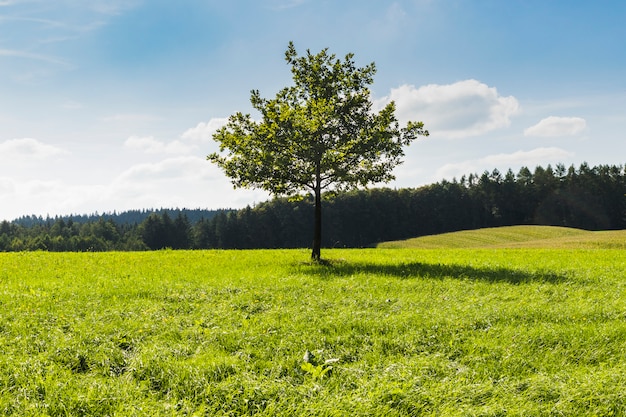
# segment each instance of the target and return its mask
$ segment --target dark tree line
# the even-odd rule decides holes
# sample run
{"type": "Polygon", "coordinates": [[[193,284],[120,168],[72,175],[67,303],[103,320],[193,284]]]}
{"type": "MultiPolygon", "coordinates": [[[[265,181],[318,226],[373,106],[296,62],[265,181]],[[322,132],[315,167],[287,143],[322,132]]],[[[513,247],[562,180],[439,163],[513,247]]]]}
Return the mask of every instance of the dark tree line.
{"type": "Polygon", "coordinates": [[[220,210],[192,209],[162,209],[140,210],[131,210],[118,213],[116,211],[108,213],[98,214],[97,212],[92,214],[74,214],[54,217],[54,218],[31,215],[25,215],[13,221],[16,224],[27,227],[44,224],[50,224],[60,219],[80,224],[96,222],[100,220],[113,220],[116,224],[129,225],[137,225],[147,219],[150,215],[155,214],[162,215],[165,211],[170,216],[176,216],[183,213],[193,224],[200,220],[210,218],[217,214],[220,210]]]}
{"type": "Polygon", "coordinates": [[[11,222],[6,221],[0,222],[0,251],[46,250],[51,251],[136,251],[167,248],[179,249],[194,247],[191,231],[192,224],[211,218],[223,210],[177,209],[170,210],[160,209],[115,213],[83,215],[74,215],[51,218],[44,218],[36,216],[23,216],[11,222]]]}
{"type": "MultiPolygon", "coordinates": [[[[493,171],[475,174],[414,189],[396,189],[381,188],[343,193],[323,202],[325,207],[323,222],[325,247],[367,247],[378,242],[460,230],[509,225],[529,224],[567,226],[591,230],[626,229],[626,167],[604,165],[592,167],[582,163],[578,168],[559,165],[553,167],[521,168],[518,173],[493,171]]],[[[312,236],[314,203],[312,197],[298,201],[276,199],[240,210],[223,210],[191,219],[185,210],[150,212],[139,223],[116,222],[114,216],[81,223],[68,217],[36,222],[26,227],[18,221],[0,223],[0,251],[41,250],[62,251],[146,250],[167,248],[178,249],[231,248],[277,248],[310,247],[312,236]]]]}

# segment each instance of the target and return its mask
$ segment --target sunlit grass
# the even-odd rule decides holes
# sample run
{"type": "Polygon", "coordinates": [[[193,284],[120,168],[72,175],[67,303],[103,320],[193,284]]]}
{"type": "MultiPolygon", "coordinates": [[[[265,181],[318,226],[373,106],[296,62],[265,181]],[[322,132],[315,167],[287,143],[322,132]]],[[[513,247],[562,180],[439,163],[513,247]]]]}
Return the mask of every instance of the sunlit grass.
{"type": "Polygon", "coordinates": [[[542,248],[565,249],[613,248],[626,249],[626,230],[608,231],[588,231],[579,229],[550,226],[508,226],[501,227],[462,231],[421,237],[398,241],[379,243],[378,248],[406,248],[433,249],[456,248],[542,248]]]}
{"type": "Polygon", "coordinates": [[[0,254],[0,415],[288,415],[588,415],[625,415],[626,401],[622,394],[626,381],[626,253],[620,250],[488,249],[460,250],[373,249],[324,251],[328,265],[308,263],[308,251],[170,251],[139,253],[64,254],[56,253],[0,254]],[[309,367],[302,358],[307,350],[314,354],[309,367]]]}

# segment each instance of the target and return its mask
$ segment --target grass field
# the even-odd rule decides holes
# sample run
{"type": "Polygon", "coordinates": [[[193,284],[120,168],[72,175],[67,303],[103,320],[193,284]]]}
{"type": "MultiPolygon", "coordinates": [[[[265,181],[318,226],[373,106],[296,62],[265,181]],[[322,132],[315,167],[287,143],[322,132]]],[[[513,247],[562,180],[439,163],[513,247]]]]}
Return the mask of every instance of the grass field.
{"type": "Polygon", "coordinates": [[[376,249],[323,251],[329,265],[310,264],[306,250],[242,251],[168,251],[137,253],[0,253],[0,415],[43,416],[303,415],[308,416],[378,415],[523,416],[626,415],[626,252],[618,249],[557,249],[551,248],[445,249],[376,249]],[[303,360],[308,350],[313,358],[303,360]]]}
{"type": "Polygon", "coordinates": [[[589,231],[571,228],[548,226],[510,226],[463,231],[390,242],[385,242],[378,245],[379,248],[417,248],[421,249],[466,248],[515,248],[594,249],[599,248],[626,249],[626,230],[600,231],[589,231]]]}

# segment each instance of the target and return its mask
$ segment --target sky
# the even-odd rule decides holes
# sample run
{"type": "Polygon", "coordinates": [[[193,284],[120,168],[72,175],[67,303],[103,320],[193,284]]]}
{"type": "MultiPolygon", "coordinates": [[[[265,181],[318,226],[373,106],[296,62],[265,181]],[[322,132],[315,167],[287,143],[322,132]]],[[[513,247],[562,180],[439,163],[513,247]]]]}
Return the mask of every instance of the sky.
{"type": "Polygon", "coordinates": [[[626,157],[626,2],[571,0],[109,0],[0,0],[0,220],[11,220],[24,215],[56,216],[155,208],[242,208],[271,198],[261,190],[233,189],[229,179],[205,157],[218,149],[211,136],[233,112],[254,113],[249,100],[253,88],[269,99],[293,81],[283,55],[291,40],[300,54],[327,49],[341,58],[352,52],[358,67],[375,62],[377,71],[370,89],[376,107],[395,100],[399,121],[423,121],[431,136],[415,141],[405,151],[404,163],[394,170],[396,179],[384,187],[417,187],[474,173],[552,165],[624,165],[626,157]]]}

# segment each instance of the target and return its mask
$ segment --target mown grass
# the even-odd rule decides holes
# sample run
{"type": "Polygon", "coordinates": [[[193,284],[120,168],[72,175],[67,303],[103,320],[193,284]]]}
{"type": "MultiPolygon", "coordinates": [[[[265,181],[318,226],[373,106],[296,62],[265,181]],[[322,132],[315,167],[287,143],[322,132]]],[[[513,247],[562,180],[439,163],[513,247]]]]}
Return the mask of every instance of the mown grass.
{"type": "Polygon", "coordinates": [[[602,231],[589,231],[571,228],[550,226],[511,226],[462,231],[429,236],[425,236],[398,241],[380,243],[377,247],[382,248],[401,248],[432,249],[455,248],[524,248],[583,249],[603,248],[626,249],[626,230],[602,231]]]}
{"type": "Polygon", "coordinates": [[[328,265],[307,263],[308,251],[178,251],[84,254],[36,253],[0,254],[0,415],[102,416],[243,415],[327,416],[360,415],[416,416],[420,415],[483,416],[514,415],[626,415],[626,295],[625,290],[626,252],[620,250],[528,249],[368,249],[324,251],[328,265]],[[302,357],[308,349],[314,356],[307,365],[302,357]]]}

